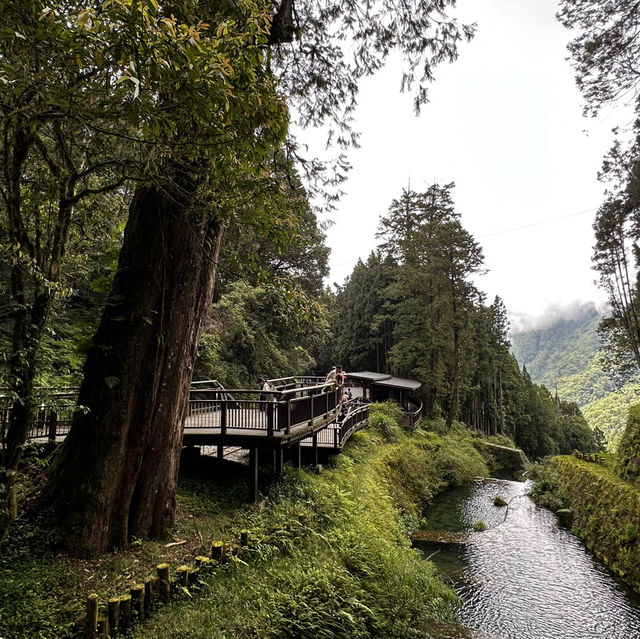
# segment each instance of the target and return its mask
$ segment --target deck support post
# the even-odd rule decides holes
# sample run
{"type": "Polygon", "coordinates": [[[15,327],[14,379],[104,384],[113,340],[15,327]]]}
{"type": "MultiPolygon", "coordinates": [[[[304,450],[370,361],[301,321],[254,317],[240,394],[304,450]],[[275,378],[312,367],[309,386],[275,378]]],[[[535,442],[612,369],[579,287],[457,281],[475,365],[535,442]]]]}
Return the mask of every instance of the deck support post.
{"type": "Polygon", "coordinates": [[[250,448],[249,471],[249,500],[253,503],[258,503],[258,488],[259,466],[259,450],[257,446],[253,446],[250,448]]]}
{"type": "Polygon", "coordinates": [[[223,460],[224,456],[224,445],[222,444],[218,444],[217,447],[217,461],[220,462],[223,460]]]}
{"type": "Polygon", "coordinates": [[[292,463],[295,468],[301,468],[301,446],[299,442],[292,446],[291,453],[292,463]]]}
{"type": "Polygon", "coordinates": [[[312,438],[312,455],[313,465],[316,466],[318,465],[318,433],[314,431],[312,438]]]}
{"type": "Polygon", "coordinates": [[[277,477],[282,474],[283,466],[283,450],[280,446],[279,448],[273,450],[274,456],[274,471],[277,477]]]}

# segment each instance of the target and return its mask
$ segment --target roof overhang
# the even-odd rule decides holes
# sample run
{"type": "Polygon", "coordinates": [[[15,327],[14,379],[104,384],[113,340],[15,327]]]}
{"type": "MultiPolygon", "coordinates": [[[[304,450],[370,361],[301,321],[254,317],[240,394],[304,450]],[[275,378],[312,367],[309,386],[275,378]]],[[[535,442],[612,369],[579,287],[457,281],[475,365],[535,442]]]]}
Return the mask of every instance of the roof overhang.
{"type": "Polygon", "coordinates": [[[417,390],[422,384],[415,380],[396,377],[386,374],[367,371],[362,372],[347,372],[347,379],[368,382],[376,386],[413,391],[417,390]]]}

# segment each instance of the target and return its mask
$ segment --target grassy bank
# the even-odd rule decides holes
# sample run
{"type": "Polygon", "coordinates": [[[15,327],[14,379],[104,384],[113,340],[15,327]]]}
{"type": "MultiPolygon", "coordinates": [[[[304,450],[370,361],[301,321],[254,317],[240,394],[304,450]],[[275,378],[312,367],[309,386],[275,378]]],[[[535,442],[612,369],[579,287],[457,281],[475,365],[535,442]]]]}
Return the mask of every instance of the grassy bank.
{"type": "Polygon", "coordinates": [[[92,562],[80,562],[44,543],[32,527],[16,528],[5,556],[0,562],[0,637],[67,637],[89,591],[99,593],[103,602],[110,596],[124,594],[130,583],[152,572],[159,561],[171,561],[175,566],[207,550],[211,539],[236,540],[241,529],[249,529],[252,543],[242,556],[209,574],[200,593],[180,599],[158,612],[134,633],[136,638],[157,637],[223,638],[269,637],[428,637],[434,621],[449,621],[455,618],[456,596],[441,581],[432,565],[424,561],[405,538],[407,529],[419,526],[423,506],[447,486],[487,472],[478,441],[463,429],[447,435],[425,430],[408,436],[398,431],[382,408],[374,427],[356,435],[344,453],[320,473],[288,469],[284,477],[273,485],[259,507],[243,504],[245,485],[238,477],[215,483],[195,476],[184,477],[180,487],[180,511],[173,537],[184,544],[167,548],[164,543],[135,543],[127,552],[116,552],[92,562]]]}
{"type": "Polygon", "coordinates": [[[541,473],[540,484],[535,488],[538,495],[537,501],[556,510],[560,508],[570,508],[572,513],[572,524],[574,533],[581,538],[589,549],[636,590],[640,593],[640,489],[629,482],[620,478],[613,469],[613,460],[608,456],[608,466],[602,466],[568,456],[561,456],[551,459],[548,470],[541,473]]]}

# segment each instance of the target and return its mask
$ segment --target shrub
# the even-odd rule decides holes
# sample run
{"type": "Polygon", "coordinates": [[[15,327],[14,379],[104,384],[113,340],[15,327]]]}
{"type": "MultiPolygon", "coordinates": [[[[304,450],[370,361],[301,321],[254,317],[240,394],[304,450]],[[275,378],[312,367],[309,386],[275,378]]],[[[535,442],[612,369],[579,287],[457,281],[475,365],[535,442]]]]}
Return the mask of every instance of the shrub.
{"type": "Polygon", "coordinates": [[[530,495],[536,504],[549,509],[556,513],[559,510],[569,508],[570,502],[568,493],[561,474],[549,464],[549,459],[541,463],[536,463],[529,471],[528,475],[534,482],[530,495]]]}
{"type": "Polygon", "coordinates": [[[640,403],[629,407],[627,424],[618,446],[618,450],[619,460],[616,466],[616,470],[621,477],[640,486],[640,403]]]}
{"type": "Polygon", "coordinates": [[[388,401],[384,403],[377,403],[371,405],[369,422],[370,426],[377,430],[384,438],[387,442],[397,442],[401,435],[401,430],[399,422],[403,415],[402,409],[394,402],[388,401]]]}

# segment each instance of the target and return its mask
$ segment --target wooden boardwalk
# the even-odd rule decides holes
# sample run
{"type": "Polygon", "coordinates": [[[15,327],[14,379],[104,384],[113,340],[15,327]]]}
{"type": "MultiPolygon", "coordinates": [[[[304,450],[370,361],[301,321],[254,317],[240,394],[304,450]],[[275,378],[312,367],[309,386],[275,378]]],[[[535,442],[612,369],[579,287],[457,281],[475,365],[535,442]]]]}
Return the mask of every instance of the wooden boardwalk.
{"type": "MultiPolygon", "coordinates": [[[[225,389],[215,382],[198,382],[193,385],[183,432],[183,445],[190,449],[202,446],[216,447],[218,459],[223,459],[225,447],[241,447],[249,450],[250,481],[250,497],[255,501],[258,496],[258,473],[261,464],[273,465],[276,474],[280,474],[286,456],[296,466],[300,467],[303,449],[310,458],[312,463],[318,464],[318,451],[340,452],[351,435],[368,424],[369,403],[359,398],[348,402],[342,396],[342,389],[314,378],[286,378],[272,381],[277,384],[277,391],[262,392],[251,389],[225,389]]],[[[40,442],[58,442],[63,440],[69,430],[75,408],[75,393],[52,393],[40,405],[29,435],[30,440],[40,442]]],[[[0,397],[0,447],[4,447],[4,439],[9,420],[9,403],[0,397]]]]}

